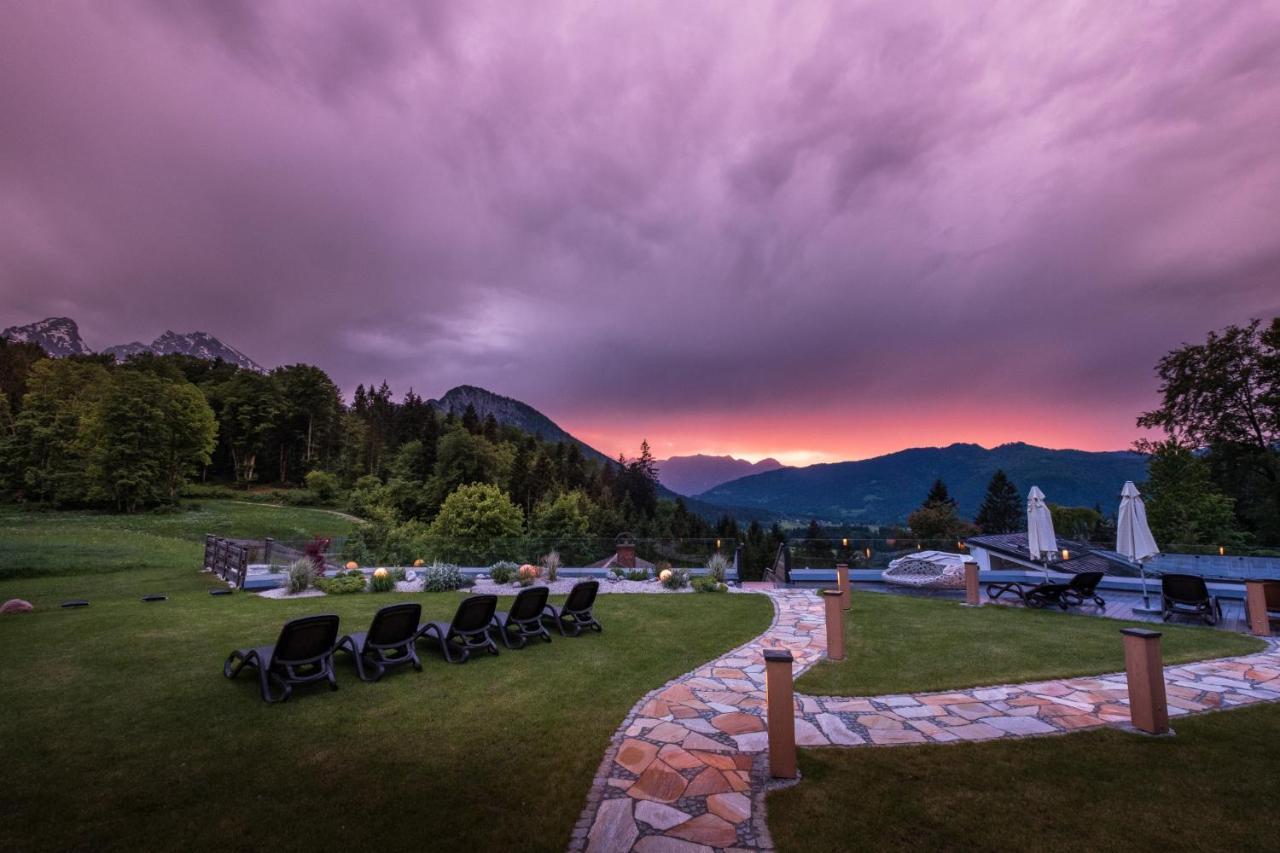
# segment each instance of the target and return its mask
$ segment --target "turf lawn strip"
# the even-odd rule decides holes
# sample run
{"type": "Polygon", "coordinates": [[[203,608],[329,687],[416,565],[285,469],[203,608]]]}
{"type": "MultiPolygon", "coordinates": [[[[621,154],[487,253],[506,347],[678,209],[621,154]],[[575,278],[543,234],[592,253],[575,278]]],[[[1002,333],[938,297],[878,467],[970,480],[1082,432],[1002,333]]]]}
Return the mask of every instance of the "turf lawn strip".
{"type": "MultiPolygon", "coordinates": [[[[423,641],[424,673],[401,669],[372,685],[359,682],[350,660],[339,660],[337,693],[320,686],[298,689],[287,704],[265,705],[250,672],[231,683],[220,672],[231,648],[272,642],[287,618],[320,612],[338,612],[344,630],[365,629],[377,607],[405,599],[423,602],[424,619],[448,619],[461,599],[460,593],[357,595],[273,602],[248,595],[210,598],[196,573],[188,573],[170,601],[145,605],[132,596],[99,597],[85,610],[48,609],[0,620],[0,735],[5,765],[4,795],[0,797],[0,848],[5,850],[448,849],[564,850],[611,734],[643,694],[757,635],[768,626],[773,610],[763,595],[602,596],[596,609],[606,631],[450,665],[423,641]]],[[[12,580],[0,585],[0,595],[17,591],[12,580]]],[[[111,578],[127,587],[127,572],[111,578]]],[[[26,584],[63,583],[66,577],[26,584]]]]}
{"type": "Polygon", "coordinates": [[[209,500],[174,511],[125,515],[96,512],[67,512],[28,510],[12,506],[0,506],[0,581],[13,578],[86,575],[95,576],[138,569],[165,569],[171,572],[199,567],[206,532],[233,538],[305,539],[315,535],[346,536],[356,527],[352,517],[322,509],[248,504],[225,500],[209,500]]]}
{"type": "Polygon", "coordinates": [[[967,608],[954,601],[855,591],[852,610],[845,615],[846,659],[841,662],[822,661],[797,680],[797,690],[810,695],[867,696],[905,692],[935,691],[1123,671],[1124,665],[1120,628],[1136,626],[1162,631],[1163,653],[1166,664],[1252,653],[1265,648],[1263,641],[1244,635],[1188,625],[1153,625],[1057,611],[998,606],[967,608]]]}
{"type": "Polygon", "coordinates": [[[1154,738],[1113,729],[995,742],[901,747],[801,750],[801,783],[767,795],[768,820],[776,846],[782,853],[861,850],[984,851],[1215,851],[1280,849],[1280,824],[1275,817],[1280,788],[1280,706],[1264,705],[1175,719],[1175,738],[1154,738]]]}

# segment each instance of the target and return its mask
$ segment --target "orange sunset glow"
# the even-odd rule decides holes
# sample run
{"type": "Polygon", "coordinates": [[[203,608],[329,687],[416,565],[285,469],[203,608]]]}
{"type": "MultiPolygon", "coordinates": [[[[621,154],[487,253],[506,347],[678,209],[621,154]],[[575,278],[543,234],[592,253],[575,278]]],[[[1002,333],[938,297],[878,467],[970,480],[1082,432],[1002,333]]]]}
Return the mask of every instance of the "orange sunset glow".
{"type": "Polygon", "coordinates": [[[605,453],[634,455],[642,439],[647,439],[656,458],[696,454],[729,455],[754,462],[769,456],[791,466],[869,458],[907,448],[968,442],[990,447],[1019,440],[1048,447],[1093,450],[1125,450],[1146,433],[1133,425],[1137,412],[1120,405],[1091,421],[1072,423],[1053,410],[991,411],[987,406],[956,404],[949,407],[917,408],[912,417],[903,417],[900,411],[857,407],[810,412],[804,417],[793,417],[784,412],[763,412],[731,416],[630,414],[626,417],[566,417],[559,422],[572,433],[605,453]]]}

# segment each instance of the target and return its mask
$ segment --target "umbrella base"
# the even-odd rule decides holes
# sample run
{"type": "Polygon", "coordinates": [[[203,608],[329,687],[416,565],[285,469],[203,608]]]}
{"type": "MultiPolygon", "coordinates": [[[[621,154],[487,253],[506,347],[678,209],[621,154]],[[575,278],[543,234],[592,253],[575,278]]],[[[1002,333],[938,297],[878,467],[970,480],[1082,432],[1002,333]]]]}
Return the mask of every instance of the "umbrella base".
{"type": "Polygon", "coordinates": [[[1132,608],[1132,612],[1139,614],[1147,614],[1151,615],[1164,613],[1160,606],[1153,606],[1149,603],[1148,599],[1144,597],[1142,603],[1136,605],[1132,608]]]}

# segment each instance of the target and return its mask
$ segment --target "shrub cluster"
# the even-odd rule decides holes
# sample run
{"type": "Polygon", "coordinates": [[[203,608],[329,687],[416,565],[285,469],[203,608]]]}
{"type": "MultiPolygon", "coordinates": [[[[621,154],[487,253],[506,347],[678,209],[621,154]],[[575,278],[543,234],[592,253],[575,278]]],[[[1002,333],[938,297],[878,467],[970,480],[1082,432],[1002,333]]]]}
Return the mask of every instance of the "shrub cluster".
{"type": "Polygon", "coordinates": [[[666,588],[672,590],[679,590],[689,585],[689,574],[687,569],[672,568],[666,563],[667,567],[658,572],[661,584],[666,588]]]}
{"type": "Polygon", "coordinates": [[[435,592],[452,591],[462,588],[465,584],[460,570],[456,565],[441,563],[437,561],[422,570],[424,592],[435,592]]]}
{"type": "Polygon", "coordinates": [[[489,572],[491,580],[496,584],[503,585],[511,582],[515,577],[519,567],[516,563],[509,561],[499,561],[490,566],[489,572]]]}
{"type": "Polygon", "coordinates": [[[327,594],[347,594],[363,592],[366,586],[366,580],[362,572],[358,570],[351,570],[342,572],[331,578],[323,578],[315,581],[315,586],[327,594]]]}
{"type": "Polygon", "coordinates": [[[702,593],[713,593],[726,592],[728,588],[727,584],[716,580],[710,576],[699,576],[691,579],[690,583],[695,592],[702,593]]]}

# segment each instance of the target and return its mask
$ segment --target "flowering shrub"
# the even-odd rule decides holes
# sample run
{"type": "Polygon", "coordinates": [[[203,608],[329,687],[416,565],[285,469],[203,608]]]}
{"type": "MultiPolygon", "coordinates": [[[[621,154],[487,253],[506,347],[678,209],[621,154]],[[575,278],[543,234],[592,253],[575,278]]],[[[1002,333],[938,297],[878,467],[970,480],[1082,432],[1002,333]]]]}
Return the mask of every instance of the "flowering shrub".
{"type": "Polygon", "coordinates": [[[464,580],[460,571],[456,565],[441,563],[437,561],[423,570],[423,591],[428,592],[439,592],[456,590],[464,586],[464,580]]]}

